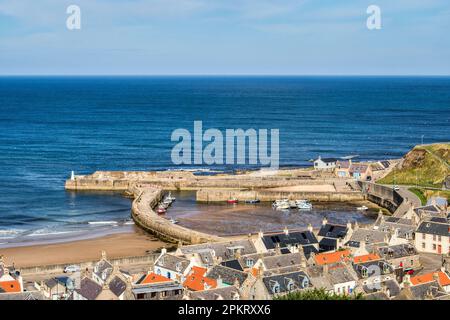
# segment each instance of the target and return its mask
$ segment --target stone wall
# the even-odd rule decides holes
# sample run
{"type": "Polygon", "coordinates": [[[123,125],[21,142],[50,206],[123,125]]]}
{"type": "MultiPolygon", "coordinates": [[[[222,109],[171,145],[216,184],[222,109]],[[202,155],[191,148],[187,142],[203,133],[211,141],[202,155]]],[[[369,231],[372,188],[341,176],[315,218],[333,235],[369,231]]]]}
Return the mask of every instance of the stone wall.
{"type": "Polygon", "coordinates": [[[387,209],[389,212],[394,213],[404,201],[403,197],[396,191],[392,187],[386,186],[381,185],[370,182],[361,182],[360,180],[359,184],[362,190],[362,193],[366,196],[368,200],[382,207],[387,209]]]}
{"type": "Polygon", "coordinates": [[[225,201],[232,198],[236,198],[240,201],[255,199],[262,201],[272,202],[278,199],[282,199],[286,198],[294,200],[295,199],[307,199],[311,201],[331,201],[335,202],[344,201],[361,201],[366,199],[360,192],[285,192],[266,190],[241,190],[219,189],[202,189],[197,191],[196,197],[199,202],[212,202],[225,201]]]}
{"type": "Polygon", "coordinates": [[[132,216],[135,223],[143,229],[161,239],[174,243],[191,244],[195,244],[207,242],[224,241],[224,239],[219,237],[199,232],[182,227],[174,224],[155,213],[153,209],[161,199],[163,195],[162,189],[157,189],[153,187],[143,186],[132,186],[129,191],[135,196],[132,206],[132,216]]]}

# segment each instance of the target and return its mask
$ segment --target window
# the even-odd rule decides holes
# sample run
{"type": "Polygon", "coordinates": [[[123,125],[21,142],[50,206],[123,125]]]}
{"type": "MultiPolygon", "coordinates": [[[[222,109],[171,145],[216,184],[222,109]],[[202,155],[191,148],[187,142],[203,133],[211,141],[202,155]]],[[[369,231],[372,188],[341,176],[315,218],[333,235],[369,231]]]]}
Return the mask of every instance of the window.
{"type": "Polygon", "coordinates": [[[438,238],[438,242],[441,242],[441,235],[439,235],[438,238]]]}
{"type": "Polygon", "coordinates": [[[436,235],[433,235],[433,241],[436,241],[436,235]]]}
{"type": "Polygon", "coordinates": [[[413,266],[414,265],[414,261],[412,258],[410,261],[410,265],[413,266]]]}
{"type": "Polygon", "coordinates": [[[422,234],[422,239],[425,240],[426,238],[426,234],[422,234]]]}
{"type": "Polygon", "coordinates": [[[426,245],[424,241],[422,244],[422,249],[425,249],[426,247],[426,245]]]}
{"type": "Polygon", "coordinates": [[[433,244],[433,250],[436,250],[436,244],[433,244]]]}
{"type": "Polygon", "coordinates": [[[137,295],[137,300],[140,300],[144,299],[145,295],[142,293],[138,294],[137,295]]]}

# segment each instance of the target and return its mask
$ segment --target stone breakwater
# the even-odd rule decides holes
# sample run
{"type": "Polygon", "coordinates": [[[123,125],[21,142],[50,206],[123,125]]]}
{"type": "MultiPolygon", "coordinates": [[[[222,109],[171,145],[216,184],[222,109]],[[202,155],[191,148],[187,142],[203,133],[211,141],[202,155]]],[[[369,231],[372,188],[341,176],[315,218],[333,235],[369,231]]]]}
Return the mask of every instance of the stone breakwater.
{"type": "Polygon", "coordinates": [[[90,175],[78,175],[72,180],[67,180],[65,186],[67,190],[118,191],[125,191],[129,189],[137,183],[144,183],[153,185],[161,188],[165,190],[196,190],[204,188],[216,188],[253,189],[272,188],[302,185],[302,184],[315,185],[330,183],[330,181],[325,179],[315,178],[311,172],[302,173],[302,175],[297,174],[281,175],[271,175],[261,176],[249,174],[231,175],[197,176],[191,172],[175,171],[135,172],[119,171],[98,171],[90,175]]]}
{"type": "Polygon", "coordinates": [[[244,190],[210,189],[202,189],[197,191],[196,197],[197,201],[206,202],[214,202],[221,201],[223,202],[229,199],[235,198],[241,201],[256,199],[267,202],[272,202],[278,199],[285,199],[285,198],[293,200],[298,199],[307,199],[311,201],[338,202],[344,202],[361,201],[365,200],[364,195],[359,192],[289,192],[266,190],[244,190]]]}
{"type": "Polygon", "coordinates": [[[134,200],[132,204],[132,217],[136,224],[143,229],[159,238],[170,242],[186,244],[195,244],[209,242],[223,241],[224,239],[219,237],[191,230],[174,224],[155,213],[153,209],[161,199],[163,195],[163,190],[151,186],[139,185],[134,185],[127,191],[134,196],[134,200]]]}

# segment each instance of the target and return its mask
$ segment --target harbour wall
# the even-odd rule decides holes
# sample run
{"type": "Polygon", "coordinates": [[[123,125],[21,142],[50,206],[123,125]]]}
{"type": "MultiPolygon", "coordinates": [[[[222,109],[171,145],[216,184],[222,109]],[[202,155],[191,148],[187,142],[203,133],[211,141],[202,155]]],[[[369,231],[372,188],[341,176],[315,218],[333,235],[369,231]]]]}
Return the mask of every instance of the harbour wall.
{"type": "Polygon", "coordinates": [[[335,180],[325,179],[316,179],[306,177],[284,176],[266,176],[262,177],[247,175],[226,175],[204,176],[196,176],[189,172],[128,172],[98,171],[91,175],[77,176],[73,179],[66,180],[65,189],[76,191],[125,191],[129,189],[137,183],[143,183],[155,186],[165,190],[195,190],[208,188],[255,189],[284,187],[300,185],[310,185],[333,184],[335,180]]]}
{"type": "Polygon", "coordinates": [[[162,217],[153,211],[153,209],[159,202],[163,195],[162,189],[157,189],[153,187],[141,186],[132,186],[129,191],[134,195],[134,200],[132,204],[132,217],[136,224],[143,229],[159,238],[169,242],[185,244],[194,244],[210,242],[222,241],[226,239],[204,233],[199,232],[177,225],[162,217]]]}
{"type": "Polygon", "coordinates": [[[360,181],[358,183],[362,190],[362,194],[370,201],[382,207],[387,209],[390,213],[395,213],[404,201],[403,197],[396,191],[391,187],[381,185],[370,182],[364,182],[360,181]]]}
{"type": "Polygon", "coordinates": [[[266,190],[240,190],[218,189],[202,189],[197,191],[196,195],[197,201],[204,202],[210,202],[225,201],[229,199],[235,198],[241,201],[256,199],[263,201],[271,202],[276,200],[285,198],[293,200],[298,199],[307,199],[311,201],[321,201],[340,202],[361,201],[365,200],[365,196],[359,192],[286,192],[266,190]]]}

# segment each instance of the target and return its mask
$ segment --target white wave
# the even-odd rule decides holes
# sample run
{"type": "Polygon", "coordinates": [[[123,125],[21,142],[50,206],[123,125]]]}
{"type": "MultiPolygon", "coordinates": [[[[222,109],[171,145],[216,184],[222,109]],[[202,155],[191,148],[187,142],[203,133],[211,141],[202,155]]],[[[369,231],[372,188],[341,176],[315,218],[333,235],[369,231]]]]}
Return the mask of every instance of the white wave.
{"type": "Polygon", "coordinates": [[[125,225],[134,225],[135,224],[134,221],[128,221],[123,224],[125,225]]]}
{"type": "Polygon", "coordinates": [[[91,221],[89,222],[88,223],[88,224],[93,225],[115,225],[119,223],[116,221],[91,221]]]}
{"type": "Polygon", "coordinates": [[[63,234],[73,233],[73,231],[50,231],[46,229],[39,229],[41,230],[37,230],[25,236],[30,237],[36,237],[47,236],[51,236],[63,234]]]}
{"type": "Polygon", "coordinates": [[[5,230],[0,230],[0,239],[11,239],[16,237],[25,231],[26,230],[16,229],[3,229],[5,230]]]}

